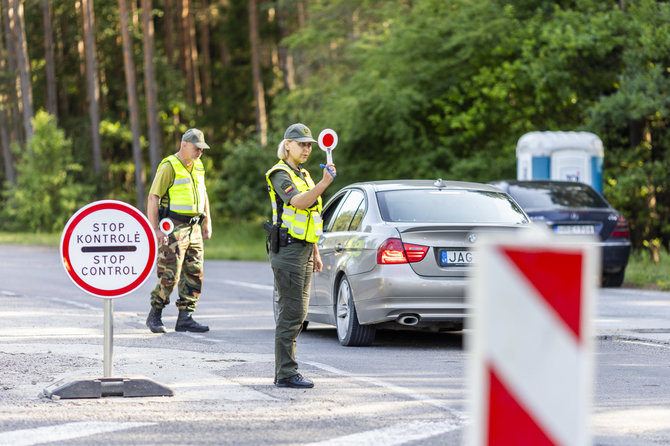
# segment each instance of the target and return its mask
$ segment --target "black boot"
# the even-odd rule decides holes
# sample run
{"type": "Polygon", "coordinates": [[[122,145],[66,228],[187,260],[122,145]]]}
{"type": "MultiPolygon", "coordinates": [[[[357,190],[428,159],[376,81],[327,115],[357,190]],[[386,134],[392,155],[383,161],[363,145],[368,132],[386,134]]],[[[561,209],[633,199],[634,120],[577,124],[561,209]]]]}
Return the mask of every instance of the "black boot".
{"type": "Polygon", "coordinates": [[[162,315],[162,309],[157,309],[152,307],[147,319],[146,324],[150,329],[154,333],[166,333],[167,331],[161,319],[162,315]]]}
{"type": "Polygon", "coordinates": [[[192,312],[185,310],[179,310],[178,318],[175,327],[175,331],[180,332],[188,331],[193,332],[205,332],[209,331],[209,327],[198,323],[192,317],[192,312]]]}

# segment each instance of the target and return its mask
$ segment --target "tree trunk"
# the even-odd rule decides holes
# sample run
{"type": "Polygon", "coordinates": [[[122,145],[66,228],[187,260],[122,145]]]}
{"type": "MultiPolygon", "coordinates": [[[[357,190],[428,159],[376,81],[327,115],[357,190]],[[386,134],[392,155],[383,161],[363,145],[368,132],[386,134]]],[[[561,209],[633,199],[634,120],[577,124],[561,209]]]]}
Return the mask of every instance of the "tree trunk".
{"type": "Polygon", "coordinates": [[[3,28],[7,45],[6,53],[7,55],[7,64],[6,68],[8,73],[9,79],[15,79],[13,86],[7,89],[9,106],[6,108],[7,114],[7,121],[9,137],[10,141],[14,141],[21,145],[24,141],[19,119],[20,113],[19,99],[20,83],[17,72],[16,52],[17,54],[16,42],[13,36],[13,20],[10,20],[10,5],[9,0],[2,0],[3,28]]]}
{"type": "Polygon", "coordinates": [[[145,204],[145,181],[140,142],[139,113],[137,101],[135,73],[133,58],[132,44],[129,30],[128,13],[126,5],[126,0],[118,0],[120,17],[123,52],[124,67],[126,82],[132,137],[132,148],[135,170],[135,175],[137,206],[140,211],[144,213],[146,209],[145,204]]]}
{"type": "Polygon", "coordinates": [[[200,37],[201,55],[200,59],[202,63],[201,69],[202,71],[202,101],[205,105],[210,106],[212,102],[211,93],[212,89],[211,70],[210,47],[210,14],[208,0],[202,0],[202,6],[203,12],[201,15],[202,20],[200,22],[200,37]]]}
{"type": "MultiPolygon", "coordinates": [[[[16,180],[13,162],[13,157],[11,151],[11,143],[8,128],[8,124],[7,113],[8,109],[7,104],[9,104],[8,96],[2,91],[0,91],[0,144],[2,147],[4,171],[5,173],[5,181],[11,184],[16,184],[16,180]]],[[[3,56],[5,53],[3,45],[3,39],[0,37],[0,72],[5,72],[6,68],[5,60],[3,56]]]]}
{"type": "Polygon", "coordinates": [[[154,60],[154,27],[152,15],[152,4],[151,0],[142,0],[143,38],[144,68],[147,119],[149,138],[149,144],[150,164],[152,175],[156,170],[161,159],[160,146],[160,135],[158,121],[157,90],[154,60]]]}
{"type": "Polygon", "coordinates": [[[175,39],[174,14],[174,9],[173,0],[165,0],[164,11],[164,36],[166,57],[168,66],[174,67],[175,39]]]}
{"type": "Polygon", "coordinates": [[[85,44],[87,88],[89,99],[89,117],[91,126],[94,173],[100,174],[102,169],[102,163],[101,140],[99,127],[100,123],[99,112],[99,92],[95,56],[96,52],[95,45],[95,35],[94,28],[95,24],[93,0],[82,0],[83,15],[84,21],[84,34],[85,44]]]}
{"type": "MultiPolygon", "coordinates": [[[[81,38],[77,40],[77,50],[79,57],[79,80],[78,85],[86,85],[87,89],[88,89],[86,70],[87,63],[84,36],[81,36],[81,38]]],[[[84,29],[86,21],[84,7],[81,1],[74,2],[77,7],[82,18],[82,29],[84,29]]],[[[85,101],[79,101],[75,100],[78,109],[76,112],[77,115],[84,115],[87,111],[85,101]]],[[[68,26],[66,21],[64,28],[68,26]]]]}
{"type": "Polygon", "coordinates": [[[279,63],[282,74],[284,88],[289,91],[293,90],[295,87],[295,74],[292,54],[288,47],[282,44],[282,42],[288,35],[286,27],[287,17],[287,11],[279,5],[277,12],[277,22],[279,45],[278,44],[279,63]]]}
{"type": "MultiPolygon", "coordinates": [[[[65,59],[65,48],[66,43],[63,36],[67,35],[65,25],[66,21],[64,18],[56,16],[52,16],[55,21],[56,26],[55,29],[55,67],[63,67],[65,59]]],[[[63,118],[68,116],[70,111],[70,103],[66,88],[57,89],[57,93],[58,97],[57,102],[60,111],[59,115],[63,118]]]]}
{"type": "MultiPolygon", "coordinates": [[[[99,97],[98,108],[101,110],[105,110],[109,109],[109,101],[114,102],[114,98],[110,98],[109,95],[101,95],[100,92],[103,91],[109,91],[107,85],[107,81],[108,77],[106,73],[106,67],[102,64],[97,64],[97,76],[98,81],[96,85],[96,88],[98,92],[98,99],[99,97]]],[[[121,77],[122,68],[115,69],[115,67],[111,67],[111,79],[120,79],[121,77]],[[117,73],[115,77],[115,72],[117,73]]],[[[96,61],[98,56],[96,55],[96,61]]]]}
{"type": "Polygon", "coordinates": [[[16,185],[16,178],[14,168],[8,129],[7,124],[7,115],[4,106],[0,106],[0,144],[2,145],[3,161],[5,177],[5,181],[13,185],[16,185]]]}
{"type": "Polygon", "coordinates": [[[298,1],[297,3],[298,15],[298,21],[299,29],[303,29],[306,27],[307,13],[304,1],[298,1]]]}
{"type": "MultiPolygon", "coordinates": [[[[658,237],[660,233],[658,222],[662,221],[659,209],[658,190],[657,181],[654,177],[653,172],[650,171],[648,178],[648,191],[645,196],[650,212],[651,222],[648,226],[647,235],[651,239],[648,246],[651,252],[653,262],[657,265],[660,261],[660,252],[662,245],[658,237]]],[[[651,124],[647,119],[643,126],[642,135],[642,139],[645,145],[651,149],[650,160],[652,162],[657,161],[656,151],[654,141],[652,141],[651,124]]]]}
{"type": "Polygon", "coordinates": [[[220,60],[223,67],[227,67],[230,65],[231,57],[230,50],[228,46],[227,39],[223,38],[220,43],[220,50],[221,56],[220,60]]]}
{"type": "Polygon", "coordinates": [[[188,17],[190,13],[190,0],[177,0],[178,4],[178,33],[179,55],[179,66],[186,78],[186,99],[190,102],[194,102],[192,56],[191,58],[190,32],[188,26],[188,17]]]}
{"type": "Polygon", "coordinates": [[[56,118],[58,117],[57,92],[55,71],[54,56],[53,30],[52,23],[51,0],[42,0],[43,19],[45,43],[45,69],[46,73],[47,107],[47,111],[56,118]]]}
{"type": "Polygon", "coordinates": [[[17,47],[17,63],[19,72],[21,92],[23,123],[26,145],[31,140],[33,132],[31,119],[33,118],[32,88],[31,84],[30,63],[28,58],[23,9],[23,0],[13,0],[14,37],[17,47]]]}
{"type": "Polygon", "coordinates": [[[261,75],[260,58],[260,53],[258,37],[257,0],[249,0],[248,6],[249,16],[249,27],[252,61],[252,76],[254,96],[256,111],[257,132],[260,137],[262,147],[267,146],[267,120],[265,106],[264,89],[261,75]]]}
{"type": "Polygon", "coordinates": [[[133,24],[133,29],[138,29],[139,27],[139,17],[137,5],[136,0],[130,0],[130,10],[131,20],[133,24]]]}
{"type": "MultiPolygon", "coordinates": [[[[201,106],[202,102],[201,86],[199,70],[197,45],[196,36],[196,29],[194,21],[194,15],[192,6],[190,0],[188,0],[189,5],[187,17],[188,40],[190,48],[189,52],[191,59],[189,66],[192,71],[191,77],[193,84],[193,97],[196,103],[201,106]]],[[[202,112],[201,111],[200,107],[198,107],[198,113],[202,112]]]]}

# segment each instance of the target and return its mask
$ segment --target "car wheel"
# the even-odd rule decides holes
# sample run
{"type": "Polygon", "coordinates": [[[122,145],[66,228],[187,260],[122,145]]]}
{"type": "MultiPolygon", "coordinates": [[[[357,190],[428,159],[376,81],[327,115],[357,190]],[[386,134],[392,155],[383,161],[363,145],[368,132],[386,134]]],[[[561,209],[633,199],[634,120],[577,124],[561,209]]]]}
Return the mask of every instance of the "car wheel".
{"type": "Polygon", "coordinates": [[[355,307],[352,291],[348,279],[343,276],[338,287],[337,300],[335,306],[335,315],[338,338],[341,344],[345,346],[366,346],[371,345],[374,340],[376,329],[373,325],[360,325],[358,319],[355,307]]]}
{"type": "MultiPolygon", "coordinates": [[[[277,289],[273,287],[273,313],[275,324],[277,323],[278,313],[278,298],[279,298],[277,289]]],[[[309,322],[309,321],[305,320],[302,325],[302,331],[308,330],[307,329],[309,322]]]]}
{"type": "Polygon", "coordinates": [[[613,273],[604,273],[603,278],[602,285],[605,287],[619,287],[623,284],[625,273],[625,269],[622,269],[621,271],[613,273]]]}

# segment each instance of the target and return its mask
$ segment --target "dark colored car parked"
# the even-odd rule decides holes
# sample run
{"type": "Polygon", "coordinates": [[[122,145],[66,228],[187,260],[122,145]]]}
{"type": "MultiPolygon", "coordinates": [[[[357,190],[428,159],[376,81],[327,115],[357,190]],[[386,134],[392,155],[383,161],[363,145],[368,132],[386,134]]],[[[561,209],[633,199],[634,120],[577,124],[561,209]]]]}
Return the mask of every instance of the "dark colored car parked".
{"type": "Polygon", "coordinates": [[[514,198],[535,223],[543,223],[556,233],[573,235],[588,234],[597,236],[602,250],[602,285],[606,287],[619,287],[623,282],[631,248],[628,223],[624,216],[610,205],[603,196],[590,186],[582,183],[567,181],[541,180],[510,180],[508,181],[496,181],[488,183],[498,187],[514,198]]]}

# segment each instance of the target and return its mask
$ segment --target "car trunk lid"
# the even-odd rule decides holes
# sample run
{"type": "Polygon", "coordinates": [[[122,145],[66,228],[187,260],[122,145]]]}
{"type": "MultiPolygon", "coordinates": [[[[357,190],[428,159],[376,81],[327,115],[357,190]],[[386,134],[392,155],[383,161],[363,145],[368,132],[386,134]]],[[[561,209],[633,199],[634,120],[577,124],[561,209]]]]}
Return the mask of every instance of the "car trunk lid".
{"type": "Polygon", "coordinates": [[[543,223],[547,225],[550,230],[559,235],[596,235],[602,240],[609,238],[617,223],[619,216],[615,211],[604,209],[582,209],[578,210],[549,210],[541,211],[537,210],[527,211],[531,219],[537,223],[543,223]]]}
{"type": "Polygon", "coordinates": [[[476,227],[459,225],[442,225],[438,226],[413,226],[397,227],[402,243],[429,247],[428,251],[421,261],[409,263],[414,272],[421,276],[432,277],[463,277],[467,276],[473,265],[477,263],[476,257],[473,253],[474,248],[484,234],[492,234],[517,230],[520,226],[512,225],[485,225],[476,227]]]}

